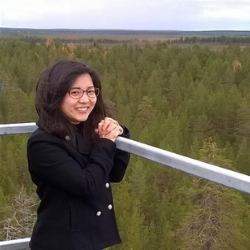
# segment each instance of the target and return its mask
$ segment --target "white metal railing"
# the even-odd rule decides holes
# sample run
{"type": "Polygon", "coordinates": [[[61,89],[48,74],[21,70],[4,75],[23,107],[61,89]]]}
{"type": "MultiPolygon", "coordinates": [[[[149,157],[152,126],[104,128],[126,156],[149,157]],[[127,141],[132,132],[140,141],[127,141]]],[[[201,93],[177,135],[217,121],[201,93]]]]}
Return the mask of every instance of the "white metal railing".
{"type": "MultiPolygon", "coordinates": [[[[117,148],[153,161],[173,168],[195,176],[200,177],[237,190],[245,192],[250,194],[250,176],[249,176],[213,165],[193,159],[180,155],[151,146],[146,144],[131,140],[126,138],[118,137],[116,141],[117,148]]],[[[11,135],[16,134],[31,133],[37,128],[35,123],[22,123],[20,124],[12,124],[0,125],[0,135],[11,135]]],[[[0,242],[0,250],[15,250],[25,248],[27,248],[30,239],[26,238],[28,239],[16,240],[15,244],[12,244],[13,241],[0,242]]]]}
{"type": "Polygon", "coordinates": [[[16,250],[29,248],[29,244],[30,238],[26,238],[22,239],[19,239],[6,241],[2,241],[2,243],[0,240],[0,250],[16,250]]]}
{"type": "Polygon", "coordinates": [[[6,135],[21,134],[32,133],[37,127],[35,122],[31,123],[25,123],[7,124],[0,124],[0,135],[6,135]]]}

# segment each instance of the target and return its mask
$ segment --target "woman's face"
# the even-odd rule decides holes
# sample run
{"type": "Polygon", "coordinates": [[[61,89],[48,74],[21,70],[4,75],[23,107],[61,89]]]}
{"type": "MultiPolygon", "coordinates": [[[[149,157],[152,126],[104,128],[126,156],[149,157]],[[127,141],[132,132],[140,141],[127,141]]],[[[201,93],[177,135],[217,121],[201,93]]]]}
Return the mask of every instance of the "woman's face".
{"type": "MultiPolygon", "coordinates": [[[[73,124],[77,124],[79,123],[87,120],[89,115],[92,111],[94,108],[97,101],[97,97],[96,96],[92,97],[89,97],[86,92],[84,92],[82,97],[77,99],[72,98],[69,94],[69,93],[66,94],[63,99],[60,107],[63,114],[66,118],[69,121],[73,124]]],[[[81,91],[82,90],[87,91],[85,90],[93,89],[94,87],[92,80],[89,74],[86,73],[79,76],[73,84],[70,89],[71,90],[81,91]]]]}

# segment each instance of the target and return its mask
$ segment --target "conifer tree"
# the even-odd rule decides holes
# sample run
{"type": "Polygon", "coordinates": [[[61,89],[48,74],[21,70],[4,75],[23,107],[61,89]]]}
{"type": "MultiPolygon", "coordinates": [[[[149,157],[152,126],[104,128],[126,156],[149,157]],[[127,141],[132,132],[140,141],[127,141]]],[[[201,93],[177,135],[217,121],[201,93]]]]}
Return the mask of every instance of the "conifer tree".
{"type": "MultiPolygon", "coordinates": [[[[198,249],[196,250],[203,249],[246,249],[247,238],[244,234],[244,220],[242,216],[243,214],[249,216],[250,211],[244,200],[237,194],[233,191],[221,186],[203,180],[195,179],[195,192],[191,189],[187,190],[186,194],[194,203],[193,209],[187,211],[186,217],[182,221],[180,225],[181,226],[177,231],[177,237],[181,240],[178,249],[198,249]],[[230,212],[228,209],[230,206],[230,212]]],[[[221,151],[214,142],[210,139],[205,141],[203,147],[200,151],[201,155],[201,160],[214,164],[221,165],[227,164],[230,169],[232,163],[224,157],[221,151]]]]}

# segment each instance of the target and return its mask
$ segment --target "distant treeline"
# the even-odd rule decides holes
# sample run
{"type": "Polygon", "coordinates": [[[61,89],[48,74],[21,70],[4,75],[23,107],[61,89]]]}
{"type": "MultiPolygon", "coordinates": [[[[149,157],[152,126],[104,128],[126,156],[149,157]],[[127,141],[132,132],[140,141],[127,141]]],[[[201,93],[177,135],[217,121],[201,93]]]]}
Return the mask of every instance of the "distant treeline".
{"type": "Polygon", "coordinates": [[[201,43],[209,43],[228,44],[250,44],[250,37],[233,37],[222,36],[218,37],[182,37],[177,39],[171,40],[169,41],[172,43],[182,43],[186,44],[201,43]]]}
{"type": "MultiPolygon", "coordinates": [[[[230,37],[225,36],[215,37],[199,37],[193,36],[195,37],[182,37],[174,39],[164,39],[164,41],[168,44],[221,44],[225,45],[234,44],[250,44],[250,37],[230,37]]],[[[79,39],[75,38],[65,38],[63,39],[59,38],[55,38],[52,40],[56,43],[62,43],[93,44],[102,44],[131,43],[140,41],[147,42],[147,39],[121,39],[96,38],[90,37],[92,38],[83,38],[79,39]]],[[[35,36],[24,36],[17,39],[26,42],[33,42],[42,43],[46,42],[47,38],[35,36]]],[[[159,40],[163,41],[160,38],[159,40]]]]}
{"type": "Polygon", "coordinates": [[[12,38],[27,42],[35,42],[42,43],[48,38],[52,39],[57,43],[97,44],[103,44],[132,43],[154,41],[163,41],[169,44],[188,44],[199,43],[203,44],[207,43],[212,44],[250,44],[250,31],[220,30],[212,31],[214,30],[206,31],[190,31],[168,30],[120,30],[98,29],[94,30],[88,29],[42,29],[6,28],[0,27],[0,39],[12,38]]]}
{"type": "Polygon", "coordinates": [[[224,36],[229,37],[227,36],[234,37],[243,37],[250,36],[250,31],[222,30],[195,31],[170,30],[133,30],[111,29],[40,29],[18,28],[6,28],[0,27],[0,33],[5,34],[19,35],[21,34],[25,35],[27,34],[32,35],[47,34],[80,35],[118,35],[116,36],[124,35],[131,36],[129,35],[137,36],[135,35],[152,36],[161,36],[166,38],[169,37],[169,38],[174,37],[178,38],[183,37],[217,37],[224,36]]]}
{"type": "MultiPolygon", "coordinates": [[[[64,38],[64,39],[55,38],[52,40],[56,43],[70,43],[85,44],[83,43],[90,44],[94,44],[94,43],[98,44],[117,43],[128,43],[133,42],[133,39],[123,40],[119,39],[121,40],[102,38],[103,39],[91,38],[73,39],[69,38],[71,39],[64,38]]],[[[21,38],[17,40],[19,40],[27,42],[36,42],[41,43],[46,42],[47,38],[38,37],[34,36],[26,36],[21,38]]]]}

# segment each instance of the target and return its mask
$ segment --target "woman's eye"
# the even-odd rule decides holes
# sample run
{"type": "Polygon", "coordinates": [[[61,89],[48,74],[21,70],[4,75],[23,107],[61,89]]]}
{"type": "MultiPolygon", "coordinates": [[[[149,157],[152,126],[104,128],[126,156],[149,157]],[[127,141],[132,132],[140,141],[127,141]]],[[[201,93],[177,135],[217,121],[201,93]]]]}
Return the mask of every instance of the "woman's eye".
{"type": "Polygon", "coordinates": [[[92,88],[91,90],[88,90],[88,93],[91,95],[95,94],[95,92],[92,88]]]}
{"type": "Polygon", "coordinates": [[[76,95],[74,96],[79,95],[80,91],[76,90],[72,90],[74,91],[71,91],[71,95],[76,95]]]}

